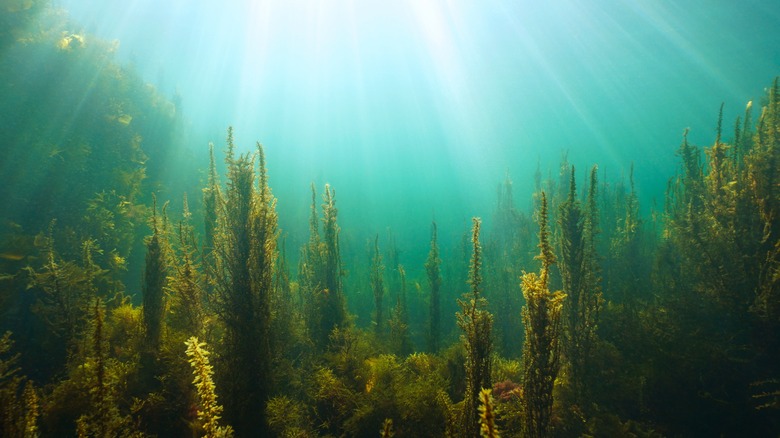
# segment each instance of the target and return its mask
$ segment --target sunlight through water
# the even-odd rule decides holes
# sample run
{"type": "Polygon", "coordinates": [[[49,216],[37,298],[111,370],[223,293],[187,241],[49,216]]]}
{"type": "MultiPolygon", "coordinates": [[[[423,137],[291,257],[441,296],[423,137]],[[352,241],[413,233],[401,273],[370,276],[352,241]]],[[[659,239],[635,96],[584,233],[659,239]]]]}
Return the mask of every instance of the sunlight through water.
{"type": "Polygon", "coordinates": [[[652,199],[662,197],[662,189],[647,184],[659,174],[670,174],[675,166],[662,158],[677,149],[683,129],[690,126],[692,138],[709,141],[721,100],[726,98],[726,114],[738,114],[748,98],[757,95],[777,64],[777,58],[751,61],[752,69],[739,68],[743,42],[730,39],[718,30],[725,25],[739,28],[768,26],[777,13],[754,1],[752,21],[742,20],[731,2],[632,2],[428,1],[258,1],[244,2],[135,0],[126,2],[60,1],[89,32],[120,41],[119,58],[131,62],[165,93],[181,95],[183,113],[191,123],[190,148],[202,154],[209,140],[222,145],[226,126],[234,125],[241,148],[260,140],[268,148],[272,182],[283,200],[281,207],[304,212],[309,183],[332,183],[341,192],[340,202],[367,215],[356,220],[385,218],[388,226],[397,227],[393,204],[403,202],[421,206],[409,228],[420,229],[433,213],[455,203],[479,212],[489,210],[495,185],[507,171],[522,191],[530,190],[534,168],[553,169],[564,152],[579,167],[598,162],[608,175],[626,175],[631,162],[642,161],[636,176],[639,191],[652,199]],[[724,68],[723,56],[734,60],[724,68]]]}

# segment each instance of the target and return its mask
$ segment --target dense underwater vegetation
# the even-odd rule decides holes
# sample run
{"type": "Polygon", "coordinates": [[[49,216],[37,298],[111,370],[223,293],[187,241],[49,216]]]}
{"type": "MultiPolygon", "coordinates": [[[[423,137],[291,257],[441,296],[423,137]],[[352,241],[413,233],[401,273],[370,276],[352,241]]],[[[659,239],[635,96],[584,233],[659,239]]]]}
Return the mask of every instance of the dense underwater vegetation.
{"type": "Polygon", "coordinates": [[[367,242],[344,242],[337,187],[311,185],[306,236],[288,236],[281,227],[272,185],[294,184],[274,172],[261,143],[241,149],[229,127],[225,138],[193,160],[180,143],[185,125],[177,105],[112,58],[116,46],[73,30],[65,14],[40,0],[0,1],[0,137],[2,141],[0,200],[0,399],[0,436],[499,436],[777,436],[780,429],[780,79],[770,80],[765,96],[732,121],[713,113],[714,136],[706,147],[690,144],[686,130],[677,151],[678,173],[668,176],[663,206],[640,206],[632,167],[623,178],[607,178],[597,165],[575,168],[564,155],[555,172],[528,175],[533,192],[516,194],[508,176],[499,184],[493,210],[465,224],[454,242],[431,217],[429,239],[414,243],[416,254],[402,252],[397,233],[374,228],[367,242]]]}

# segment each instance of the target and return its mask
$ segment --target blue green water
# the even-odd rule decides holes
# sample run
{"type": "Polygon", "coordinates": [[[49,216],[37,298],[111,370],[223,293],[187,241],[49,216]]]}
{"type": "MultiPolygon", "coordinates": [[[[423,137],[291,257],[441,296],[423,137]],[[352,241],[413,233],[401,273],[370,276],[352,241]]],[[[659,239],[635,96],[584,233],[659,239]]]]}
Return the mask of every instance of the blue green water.
{"type": "Polygon", "coordinates": [[[579,1],[258,1],[249,2],[140,0],[117,2],[60,0],[83,30],[108,40],[119,40],[118,60],[130,62],[165,95],[179,94],[187,126],[187,147],[202,155],[209,140],[221,147],[226,126],[234,125],[239,146],[248,149],[260,140],[266,148],[284,230],[305,232],[309,183],[330,183],[338,190],[345,228],[368,226],[367,234],[390,227],[414,241],[424,241],[431,216],[436,215],[445,233],[459,232],[471,215],[487,216],[494,205],[494,187],[508,171],[523,202],[532,190],[532,175],[539,162],[544,173],[555,171],[564,150],[570,162],[583,168],[598,162],[603,172],[616,178],[637,163],[635,177],[644,208],[663,197],[665,182],[676,170],[675,154],[684,128],[691,127],[690,139],[696,144],[712,143],[719,105],[725,101],[724,120],[731,120],[743,111],[747,101],[758,99],[780,65],[779,35],[780,10],[770,1],[659,1],[655,2],[579,1]]]}

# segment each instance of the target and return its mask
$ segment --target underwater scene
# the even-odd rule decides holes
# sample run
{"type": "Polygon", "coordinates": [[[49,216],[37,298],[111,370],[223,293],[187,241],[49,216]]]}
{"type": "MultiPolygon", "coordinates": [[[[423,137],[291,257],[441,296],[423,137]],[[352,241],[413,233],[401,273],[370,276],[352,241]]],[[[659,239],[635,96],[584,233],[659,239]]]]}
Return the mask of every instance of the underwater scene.
{"type": "Polygon", "coordinates": [[[198,0],[0,0],[0,437],[780,437],[780,42],[780,7],[768,0],[619,1],[423,0],[198,0]]]}

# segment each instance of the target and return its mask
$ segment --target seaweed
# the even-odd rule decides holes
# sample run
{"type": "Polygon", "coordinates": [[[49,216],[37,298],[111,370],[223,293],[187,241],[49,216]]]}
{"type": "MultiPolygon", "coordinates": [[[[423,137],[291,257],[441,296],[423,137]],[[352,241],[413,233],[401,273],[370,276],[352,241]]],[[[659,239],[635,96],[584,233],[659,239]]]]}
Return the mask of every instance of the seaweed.
{"type": "Polygon", "coordinates": [[[429,311],[428,348],[429,352],[435,353],[439,351],[441,340],[441,290],[442,281],[440,273],[441,260],[439,254],[437,226],[434,220],[431,227],[431,236],[430,249],[425,264],[426,277],[430,288],[429,311]]]}
{"type": "Polygon", "coordinates": [[[202,428],[207,438],[230,437],[234,435],[231,426],[220,426],[219,422],[223,409],[217,400],[216,387],[212,379],[213,369],[208,358],[210,353],[206,348],[206,344],[200,341],[195,337],[191,337],[185,343],[187,347],[186,354],[189,359],[194,377],[193,383],[197,389],[199,400],[198,418],[202,423],[202,428]]]}
{"type": "Polygon", "coordinates": [[[370,278],[374,301],[374,318],[373,322],[375,334],[379,341],[383,338],[385,331],[384,325],[383,300],[385,289],[383,277],[384,271],[384,265],[382,261],[382,257],[379,250],[379,236],[377,235],[374,241],[374,253],[371,262],[370,278]]]}
{"type": "Polygon", "coordinates": [[[595,165],[591,171],[589,189],[584,212],[577,199],[574,168],[572,165],[568,198],[561,204],[558,222],[560,233],[560,252],[561,256],[559,264],[563,286],[562,291],[566,296],[563,307],[563,325],[561,347],[569,380],[574,392],[573,402],[578,404],[585,400],[586,382],[590,367],[590,355],[596,341],[599,309],[602,303],[598,261],[595,240],[598,234],[597,169],[595,165]]]}
{"type": "Polygon", "coordinates": [[[481,224],[480,218],[473,218],[472,237],[471,241],[473,250],[469,275],[470,292],[464,294],[462,299],[457,301],[462,310],[457,313],[458,324],[462,331],[461,341],[466,352],[466,389],[464,397],[464,406],[460,422],[462,431],[465,436],[476,436],[480,428],[478,411],[479,395],[482,389],[492,387],[491,381],[492,347],[492,331],[493,317],[486,309],[487,301],[482,295],[482,251],[479,239],[481,224]]]}
{"type": "Polygon", "coordinates": [[[488,388],[484,388],[480,393],[480,401],[481,403],[479,408],[480,420],[480,436],[484,438],[500,438],[500,434],[495,422],[494,402],[492,396],[492,390],[488,388]]]}
{"type": "Polygon", "coordinates": [[[18,365],[19,353],[9,354],[14,344],[11,338],[12,332],[6,332],[0,338],[0,430],[3,436],[14,437],[33,437],[38,436],[39,397],[38,393],[39,389],[21,373],[18,365]]]}
{"type": "Polygon", "coordinates": [[[263,148],[258,142],[256,154],[236,155],[232,129],[228,129],[226,156],[227,184],[223,197],[216,198],[217,226],[214,236],[214,271],[211,278],[215,292],[214,300],[218,319],[224,325],[225,335],[223,346],[229,380],[225,381],[226,416],[240,434],[265,430],[266,426],[263,416],[265,402],[269,396],[271,351],[270,346],[270,303],[274,288],[273,282],[278,252],[276,245],[278,234],[275,201],[268,185],[263,148]]]}
{"type": "Polygon", "coordinates": [[[525,273],[522,278],[522,288],[526,303],[522,315],[525,328],[525,339],[523,359],[523,387],[522,410],[524,415],[523,430],[525,435],[531,437],[543,437],[551,434],[551,426],[554,385],[560,369],[560,353],[562,308],[566,295],[560,291],[550,292],[548,288],[550,268],[556,260],[549,240],[548,219],[548,207],[546,194],[542,190],[539,217],[539,255],[542,265],[540,273],[525,273]]]}
{"type": "Polygon", "coordinates": [[[522,352],[523,329],[521,320],[516,316],[520,313],[523,303],[523,298],[521,294],[516,293],[516,282],[523,269],[528,269],[535,263],[531,255],[533,251],[532,243],[533,225],[530,217],[522,212],[515,206],[513,182],[507,174],[497,189],[497,201],[492,223],[487,235],[485,246],[485,263],[486,279],[485,290],[490,303],[490,310],[496,319],[494,327],[497,353],[509,357],[519,357],[522,352]]]}
{"type": "Polygon", "coordinates": [[[142,379],[150,388],[154,386],[154,377],[157,367],[156,362],[160,354],[161,333],[163,328],[164,290],[166,286],[167,270],[166,252],[162,225],[157,217],[156,208],[156,197],[151,221],[153,233],[146,242],[147,247],[146,262],[142,285],[144,334],[144,343],[141,357],[142,379]]]}
{"type": "Polygon", "coordinates": [[[103,301],[99,298],[95,298],[90,310],[92,329],[89,338],[83,366],[86,371],[85,379],[83,383],[86,387],[88,398],[88,409],[76,421],[76,431],[78,435],[83,437],[130,436],[132,431],[130,416],[121,414],[118,403],[119,364],[109,356],[105,322],[105,310],[103,301]]]}
{"type": "Polygon", "coordinates": [[[205,293],[205,282],[202,265],[198,262],[197,253],[197,243],[193,227],[190,223],[190,215],[186,196],[184,197],[182,218],[175,227],[176,247],[172,256],[172,263],[168,270],[169,275],[166,280],[166,288],[169,311],[168,326],[179,332],[198,337],[203,335],[207,325],[205,319],[206,311],[204,307],[205,293]]]}
{"type": "Polygon", "coordinates": [[[400,276],[401,288],[396,297],[396,303],[391,312],[391,316],[388,322],[390,350],[395,354],[401,357],[404,357],[414,352],[409,335],[409,319],[407,303],[407,287],[406,272],[403,266],[399,265],[397,270],[400,276]]]}

